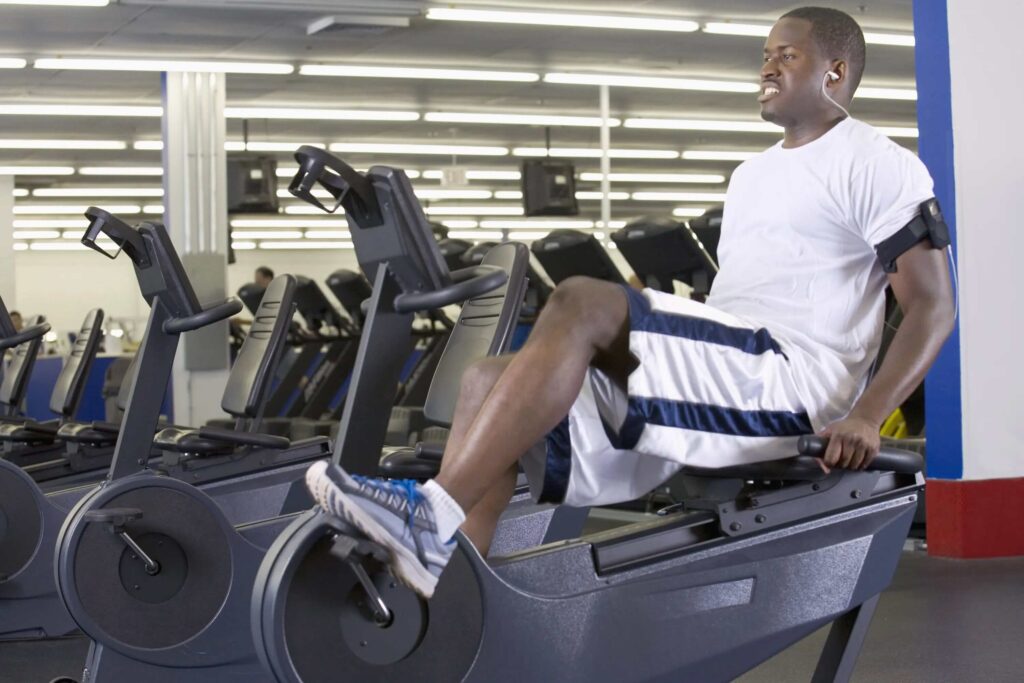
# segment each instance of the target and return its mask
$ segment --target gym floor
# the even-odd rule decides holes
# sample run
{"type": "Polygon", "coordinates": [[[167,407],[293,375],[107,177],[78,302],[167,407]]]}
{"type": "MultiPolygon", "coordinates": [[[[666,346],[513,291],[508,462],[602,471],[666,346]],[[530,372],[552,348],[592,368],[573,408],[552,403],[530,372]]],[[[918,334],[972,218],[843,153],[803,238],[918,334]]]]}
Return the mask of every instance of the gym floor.
{"type": "MultiPolygon", "coordinates": [[[[882,597],[853,678],[854,683],[1014,682],[1024,680],[1024,653],[1020,648],[1024,640],[1024,558],[961,561],[932,558],[921,552],[905,551],[893,584],[882,597]]],[[[88,642],[83,638],[76,637],[53,641],[0,644],[0,683],[44,683],[58,676],[79,677],[88,642]]],[[[739,679],[737,683],[783,683],[809,681],[827,630],[823,629],[739,679]]]]}

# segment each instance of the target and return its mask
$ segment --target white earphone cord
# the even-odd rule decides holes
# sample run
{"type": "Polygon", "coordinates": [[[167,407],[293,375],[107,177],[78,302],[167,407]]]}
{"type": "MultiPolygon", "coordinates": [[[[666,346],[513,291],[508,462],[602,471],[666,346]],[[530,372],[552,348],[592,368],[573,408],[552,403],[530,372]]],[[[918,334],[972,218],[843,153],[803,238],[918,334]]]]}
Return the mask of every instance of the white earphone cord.
{"type": "Polygon", "coordinates": [[[850,116],[849,111],[833,99],[828,93],[826,89],[826,83],[831,72],[825,74],[822,80],[821,89],[822,94],[829,102],[842,111],[845,116],[849,118],[850,116]]]}

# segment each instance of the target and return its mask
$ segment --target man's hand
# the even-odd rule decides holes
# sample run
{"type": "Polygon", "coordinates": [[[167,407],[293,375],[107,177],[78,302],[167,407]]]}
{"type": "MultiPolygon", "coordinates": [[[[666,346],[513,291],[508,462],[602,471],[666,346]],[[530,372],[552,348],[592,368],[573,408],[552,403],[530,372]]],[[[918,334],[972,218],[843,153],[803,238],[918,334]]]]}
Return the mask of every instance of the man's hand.
{"type": "Polygon", "coordinates": [[[865,469],[878,454],[881,444],[878,426],[865,419],[851,416],[827,426],[819,435],[830,440],[822,460],[827,467],[838,467],[848,469],[865,469]]]}

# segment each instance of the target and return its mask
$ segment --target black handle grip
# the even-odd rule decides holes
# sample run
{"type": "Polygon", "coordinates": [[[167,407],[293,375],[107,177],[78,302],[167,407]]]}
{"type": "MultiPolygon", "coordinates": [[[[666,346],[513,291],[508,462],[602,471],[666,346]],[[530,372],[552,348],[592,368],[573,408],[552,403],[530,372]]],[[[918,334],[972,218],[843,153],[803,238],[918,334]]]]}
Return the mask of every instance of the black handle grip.
{"type": "MultiPolygon", "coordinates": [[[[911,474],[923,471],[924,463],[922,456],[916,453],[896,448],[882,447],[867,469],[911,474]]],[[[805,456],[820,457],[824,455],[828,445],[828,438],[811,435],[803,435],[799,437],[797,447],[800,454],[805,456]]]]}
{"type": "Polygon", "coordinates": [[[49,323],[42,323],[40,324],[31,326],[12,336],[0,339],[0,350],[10,349],[32,340],[41,337],[50,331],[51,327],[49,323]]]}
{"type": "Polygon", "coordinates": [[[418,293],[404,293],[395,297],[394,304],[395,310],[400,313],[409,313],[439,308],[468,300],[499,288],[507,282],[508,274],[500,267],[488,265],[477,265],[451,272],[452,284],[433,291],[418,293]]]}
{"type": "Polygon", "coordinates": [[[193,315],[182,318],[176,318],[166,321],[163,326],[163,331],[168,334],[178,334],[197,329],[228,318],[239,313],[243,307],[242,303],[237,298],[231,297],[224,302],[203,310],[193,315]]]}

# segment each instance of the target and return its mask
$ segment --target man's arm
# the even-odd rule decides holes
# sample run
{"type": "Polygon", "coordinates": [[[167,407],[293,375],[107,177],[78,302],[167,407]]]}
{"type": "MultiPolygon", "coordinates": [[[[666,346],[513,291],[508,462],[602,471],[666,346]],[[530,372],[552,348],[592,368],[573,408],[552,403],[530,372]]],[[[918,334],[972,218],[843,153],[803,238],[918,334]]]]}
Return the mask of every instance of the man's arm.
{"type": "Polygon", "coordinates": [[[866,467],[877,454],[880,447],[879,429],[883,421],[906,400],[923,379],[953,328],[955,309],[945,250],[934,249],[927,241],[917,244],[898,258],[896,272],[889,275],[889,283],[905,315],[879,369],[847,418],[828,426],[822,434],[831,437],[823,460],[826,465],[857,469],[866,467]]]}

